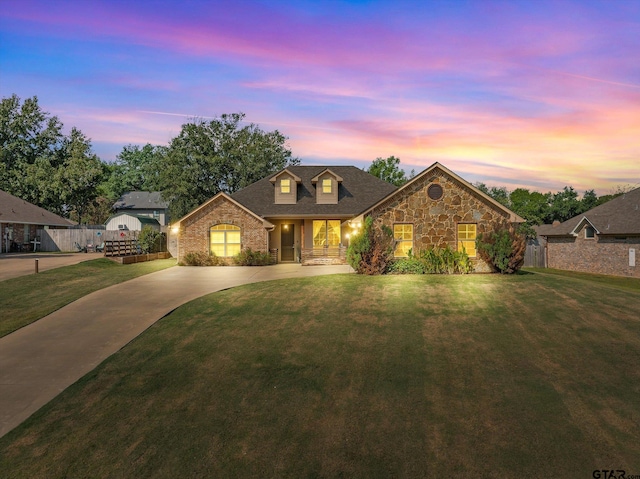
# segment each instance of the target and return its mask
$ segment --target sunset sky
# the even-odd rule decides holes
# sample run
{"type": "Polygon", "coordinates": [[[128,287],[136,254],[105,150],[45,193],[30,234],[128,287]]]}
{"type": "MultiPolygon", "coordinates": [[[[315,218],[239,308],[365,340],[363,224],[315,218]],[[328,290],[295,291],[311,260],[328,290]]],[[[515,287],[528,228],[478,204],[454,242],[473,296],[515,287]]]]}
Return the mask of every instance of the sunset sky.
{"type": "Polygon", "coordinates": [[[44,110],[59,117],[67,131],[74,125],[91,138],[94,150],[103,160],[112,161],[126,144],[167,144],[189,118],[211,118],[223,113],[244,112],[248,121],[287,135],[292,152],[305,164],[368,166],[376,157],[398,156],[404,169],[419,171],[437,160],[467,180],[514,189],[520,186],[544,192],[572,185],[580,192],[592,188],[604,195],[621,185],[640,186],[640,0],[602,1],[324,1],[261,1],[0,0],[0,97],[16,94],[23,99],[37,95],[44,110]]]}

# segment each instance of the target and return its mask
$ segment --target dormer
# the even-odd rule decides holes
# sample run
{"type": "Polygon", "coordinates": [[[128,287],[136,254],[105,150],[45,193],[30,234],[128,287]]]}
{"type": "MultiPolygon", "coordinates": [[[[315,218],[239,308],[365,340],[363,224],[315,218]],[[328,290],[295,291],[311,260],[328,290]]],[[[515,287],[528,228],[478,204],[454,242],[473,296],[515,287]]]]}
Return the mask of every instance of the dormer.
{"type": "Polygon", "coordinates": [[[338,192],[339,184],[344,180],[340,176],[336,174],[329,169],[326,169],[311,180],[316,189],[316,204],[338,204],[338,192]]]}
{"type": "Polygon", "coordinates": [[[297,187],[298,183],[301,183],[301,178],[286,169],[272,177],[269,181],[274,184],[275,198],[275,204],[296,204],[297,198],[297,187]]]}

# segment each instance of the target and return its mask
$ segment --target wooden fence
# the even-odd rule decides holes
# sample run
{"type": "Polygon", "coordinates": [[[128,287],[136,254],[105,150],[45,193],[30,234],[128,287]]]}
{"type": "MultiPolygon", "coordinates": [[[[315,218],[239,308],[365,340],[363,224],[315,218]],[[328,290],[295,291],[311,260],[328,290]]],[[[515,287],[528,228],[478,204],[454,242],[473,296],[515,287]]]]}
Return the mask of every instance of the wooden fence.
{"type": "Polygon", "coordinates": [[[525,267],[529,267],[546,268],[546,246],[541,244],[527,244],[525,253],[524,264],[525,267]]]}
{"type": "Polygon", "coordinates": [[[78,251],[77,245],[81,248],[85,248],[89,245],[98,246],[107,241],[122,240],[136,240],[139,233],[138,231],[117,231],[79,228],[77,229],[38,229],[36,235],[40,242],[37,246],[37,251],[50,252],[74,252],[78,251]]]}

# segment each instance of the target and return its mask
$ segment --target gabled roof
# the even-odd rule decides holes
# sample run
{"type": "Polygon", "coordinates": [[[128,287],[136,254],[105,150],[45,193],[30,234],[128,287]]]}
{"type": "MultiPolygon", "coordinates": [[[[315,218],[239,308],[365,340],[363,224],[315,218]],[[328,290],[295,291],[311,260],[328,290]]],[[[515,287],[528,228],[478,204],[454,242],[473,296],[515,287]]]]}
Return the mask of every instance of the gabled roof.
{"type": "Polygon", "coordinates": [[[396,190],[396,187],[358,168],[351,166],[331,166],[330,171],[338,177],[342,178],[338,191],[338,204],[316,204],[316,186],[312,183],[312,179],[330,168],[323,166],[290,166],[286,169],[292,174],[301,178],[301,182],[297,188],[297,204],[275,204],[274,197],[274,187],[270,180],[272,176],[258,181],[232,194],[232,198],[249,210],[262,217],[303,217],[308,216],[341,218],[353,216],[390,193],[396,190]]]}
{"type": "Polygon", "coordinates": [[[288,169],[284,169],[272,177],[268,180],[272,183],[276,182],[278,177],[286,173],[293,177],[294,181],[296,181],[296,183],[300,183],[302,181],[301,178],[294,174],[290,171],[288,169]]]}
{"type": "MultiPolygon", "coordinates": [[[[226,199],[259,220],[262,221],[265,228],[269,229],[274,227],[274,225],[258,215],[253,211],[241,204],[235,200],[230,196],[224,192],[220,192],[204,203],[190,212],[183,217],[174,223],[178,224],[204,208],[211,203],[215,201],[220,198],[226,199]]],[[[259,181],[269,181],[268,177],[267,179],[259,181]]]]}
{"type": "Polygon", "coordinates": [[[544,236],[567,236],[576,235],[582,224],[586,221],[593,227],[599,235],[640,235],[640,187],[591,209],[555,226],[551,225],[542,225],[536,228],[538,234],[544,236]]]}
{"type": "Polygon", "coordinates": [[[158,210],[168,208],[168,202],[162,200],[161,193],[159,192],[132,191],[124,193],[114,205],[113,204],[114,209],[156,209],[158,210]]]}
{"type": "Polygon", "coordinates": [[[333,176],[336,180],[339,183],[343,181],[343,178],[337,174],[332,171],[331,169],[327,168],[326,169],[318,174],[313,178],[311,180],[312,184],[314,184],[318,182],[321,175],[328,173],[333,176]]]}
{"type": "Polygon", "coordinates": [[[426,176],[433,173],[437,168],[482,198],[485,202],[490,204],[496,209],[502,211],[508,215],[511,223],[524,223],[526,220],[518,215],[471,184],[456,174],[439,163],[436,162],[414,177],[395,191],[390,193],[375,204],[360,213],[361,215],[365,215],[381,204],[387,201],[396,195],[400,194],[406,189],[411,188],[412,185],[426,176]]]}
{"type": "Polygon", "coordinates": [[[0,189],[0,223],[12,223],[31,224],[47,226],[59,226],[70,227],[76,223],[70,221],[44,209],[10,194],[0,189]]]}

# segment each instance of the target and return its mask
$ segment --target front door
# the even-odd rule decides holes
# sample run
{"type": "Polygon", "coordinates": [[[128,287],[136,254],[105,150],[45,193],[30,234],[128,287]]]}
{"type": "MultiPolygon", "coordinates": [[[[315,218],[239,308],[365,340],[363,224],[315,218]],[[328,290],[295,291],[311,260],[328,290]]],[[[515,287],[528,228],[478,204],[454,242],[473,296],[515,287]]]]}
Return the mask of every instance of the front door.
{"type": "Polygon", "coordinates": [[[295,260],[294,239],[294,224],[282,224],[281,227],[281,261],[285,262],[289,261],[292,262],[295,260]]]}

